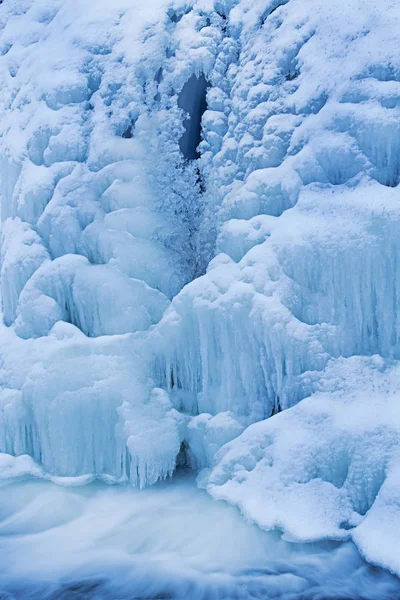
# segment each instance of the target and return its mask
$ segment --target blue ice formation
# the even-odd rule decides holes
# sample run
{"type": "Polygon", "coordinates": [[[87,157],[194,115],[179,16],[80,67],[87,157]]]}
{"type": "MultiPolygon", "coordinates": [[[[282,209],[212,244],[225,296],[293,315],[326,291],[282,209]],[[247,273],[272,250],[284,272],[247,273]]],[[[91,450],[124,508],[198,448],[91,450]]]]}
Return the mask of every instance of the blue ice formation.
{"type": "Polygon", "coordinates": [[[0,474],[4,479],[29,475],[66,482],[100,479],[145,487],[170,476],[182,462],[201,471],[198,482],[214,496],[238,505],[246,516],[266,529],[280,527],[289,540],[352,539],[370,561],[400,573],[396,532],[400,523],[400,415],[397,386],[400,352],[400,196],[400,60],[398,52],[399,11],[395,0],[285,0],[157,0],[133,7],[130,1],[9,0],[0,5],[0,84],[1,282],[3,317],[0,344],[0,474]]]}

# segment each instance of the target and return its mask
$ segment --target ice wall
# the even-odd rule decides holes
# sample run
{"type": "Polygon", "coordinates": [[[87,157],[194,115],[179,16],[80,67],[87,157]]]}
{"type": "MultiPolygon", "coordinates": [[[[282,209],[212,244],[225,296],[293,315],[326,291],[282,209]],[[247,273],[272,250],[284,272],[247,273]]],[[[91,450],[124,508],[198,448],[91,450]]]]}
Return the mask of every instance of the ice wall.
{"type": "Polygon", "coordinates": [[[394,39],[400,16],[394,3],[304,3],[293,0],[283,3],[220,3],[217,8],[226,19],[226,54],[231,61],[224,78],[208,91],[208,109],[203,118],[202,165],[208,201],[198,235],[206,247],[216,240],[206,274],[187,285],[175,298],[157,328],[165,342],[160,372],[175,404],[188,412],[201,413],[190,422],[186,439],[199,467],[206,467],[199,480],[216,499],[224,499],[240,507],[245,516],[265,529],[280,528],[287,539],[353,538],[367,559],[400,573],[398,545],[392,534],[399,527],[398,398],[395,384],[399,354],[399,145],[399,103],[400,67],[394,39]],[[237,432],[256,421],[238,437],[237,432]]]}
{"type": "Polygon", "coordinates": [[[175,411],[166,393],[156,387],[152,370],[154,352],[146,332],[161,319],[171,300],[198,270],[194,239],[201,213],[198,169],[181,152],[180,141],[185,134],[186,110],[191,114],[188,145],[192,154],[200,138],[200,121],[205,101],[205,77],[213,69],[221,37],[220,16],[206,17],[202,8],[157,1],[132,8],[131,2],[69,3],[61,1],[25,0],[20,3],[9,2],[0,7],[1,152],[0,163],[2,231],[1,250],[1,282],[4,325],[1,330],[1,398],[0,450],[13,455],[28,454],[36,461],[39,471],[52,477],[98,477],[145,486],[173,473],[183,438],[183,418],[175,411]],[[194,79],[201,89],[185,91],[194,79]]]}
{"type": "Polygon", "coordinates": [[[384,515],[379,506],[396,504],[396,467],[390,462],[397,451],[389,419],[378,417],[380,396],[390,417],[398,394],[374,393],[377,363],[394,374],[399,356],[399,149],[400,64],[397,50],[398,12],[395,2],[299,0],[154,1],[133,7],[128,0],[71,3],[63,1],[24,0],[0,4],[0,134],[2,338],[0,348],[0,451],[15,456],[28,454],[34,462],[21,458],[25,470],[46,477],[98,478],[144,486],[172,474],[178,461],[204,470],[201,481],[212,493],[237,504],[264,527],[280,526],[294,536],[294,525],[276,509],[268,520],[248,503],[273,488],[278,509],[282,495],[304,483],[304,498],[325,508],[329,517],[299,537],[341,537],[346,527],[358,528],[354,538],[370,558],[400,572],[400,564],[370,552],[371,531],[364,514],[384,515]],[[235,464],[240,465],[244,445],[257,453],[244,469],[259,475],[260,490],[235,479],[235,464]],[[355,423],[365,408],[370,418],[356,433],[342,423],[328,435],[337,413],[351,411],[355,423]],[[310,438],[306,452],[283,446],[296,415],[300,439],[310,438]],[[333,474],[316,457],[338,444],[341,449],[333,474]],[[370,450],[379,457],[364,477],[355,465],[370,450]],[[332,365],[348,370],[353,388],[332,375],[332,365]],[[295,453],[304,481],[296,481],[289,466],[295,453]],[[264,469],[269,453],[282,455],[278,468],[264,469]],[[329,398],[317,396],[330,376],[329,398]],[[373,436],[373,446],[364,446],[362,430],[373,436]],[[352,368],[362,363],[364,384],[352,368]],[[327,435],[321,447],[319,423],[327,435]],[[320,417],[319,402],[330,406],[320,417]]]}
{"type": "Polygon", "coordinates": [[[201,158],[208,193],[212,193],[198,236],[206,242],[210,238],[209,209],[215,216],[216,250],[205,276],[189,284],[175,298],[163,323],[166,339],[176,338],[165,347],[167,380],[190,394],[201,410],[214,414],[227,409],[256,421],[294,404],[306,394],[298,377],[303,371],[321,369],[330,357],[377,353],[389,358],[399,356],[398,276],[398,246],[399,226],[398,191],[399,63],[393,38],[398,15],[390,1],[384,9],[360,0],[348,6],[314,1],[310,4],[292,0],[281,5],[271,2],[221,4],[219,11],[226,16],[226,54],[231,61],[224,78],[209,90],[201,158]],[[370,48],[376,49],[372,60],[370,48]]]}

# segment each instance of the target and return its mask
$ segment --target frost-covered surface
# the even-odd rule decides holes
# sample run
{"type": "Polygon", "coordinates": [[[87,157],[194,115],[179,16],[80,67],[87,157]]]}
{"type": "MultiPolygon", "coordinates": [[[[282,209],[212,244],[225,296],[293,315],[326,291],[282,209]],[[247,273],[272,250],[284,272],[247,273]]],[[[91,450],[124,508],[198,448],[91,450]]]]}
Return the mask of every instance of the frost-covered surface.
{"type": "Polygon", "coordinates": [[[308,540],[351,537],[368,559],[400,573],[396,532],[400,526],[398,446],[400,428],[396,382],[400,354],[399,273],[400,201],[400,62],[397,39],[400,26],[398,1],[342,0],[152,0],[133,7],[131,1],[8,0],[0,5],[0,83],[1,283],[4,320],[0,344],[0,475],[6,479],[31,474],[60,481],[86,480],[127,481],[142,487],[172,474],[178,462],[205,469],[199,481],[216,497],[228,499],[264,528],[280,527],[287,537],[308,540]]]}
{"type": "Polygon", "coordinates": [[[286,540],[311,541],[325,538],[343,540],[353,538],[367,559],[397,570],[399,491],[400,428],[399,365],[386,365],[381,357],[357,358],[334,360],[320,377],[311,372],[307,377],[316,379],[318,391],[292,408],[272,418],[250,426],[240,437],[224,446],[216,456],[216,464],[209,478],[208,489],[215,498],[228,500],[238,505],[249,520],[256,522],[266,529],[280,528],[284,531],[286,540]]]}
{"type": "Polygon", "coordinates": [[[2,388],[0,449],[6,453],[31,455],[50,476],[85,476],[125,480],[143,486],[173,474],[182,439],[182,418],[173,408],[167,394],[152,382],[152,349],[140,334],[159,321],[173,296],[194,276],[197,269],[194,236],[200,214],[198,174],[193,164],[186,164],[179,148],[186,113],[180,108],[180,92],[188,80],[212,69],[221,33],[218,27],[207,27],[199,6],[179,25],[185,7],[170,8],[163,0],[148,2],[137,8],[127,1],[91,3],[36,0],[10,1],[0,7],[1,150],[0,169],[2,204],[1,281],[5,329],[1,329],[1,380],[2,388]]]}
{"type": "Polygon", "coordinates": [[[167,358],[184,388],[201,393],[200,410],[238,410],[257,420],[296,403],[304,394],[295,378],[306,370],[321,369],[330,356],[379,353],[390,358],[399,354],[398,277],[399,196],[397,186],[399,174],[399,126],[400,62],[394,41],[400,17],[398,4],[390,1],[380,4],[359,0],[350,3],[291,0],[278,8],[276,2],[240,2],[230,11],[228,30],[236,42],[238,60],[229,67],[223,89],[213,88],[205,119],[204,168],[219,190],[220,204],[217,211],[218,231],[215,256],[205,277],[190,284],[174,299],[170,322],[177,324],[177,344],[167,358]],[[226,125],[216,143],[214,127],[227,112],[226,125]],[[192,360],[185,360],[186,348],[195,337],[192,360]]]}

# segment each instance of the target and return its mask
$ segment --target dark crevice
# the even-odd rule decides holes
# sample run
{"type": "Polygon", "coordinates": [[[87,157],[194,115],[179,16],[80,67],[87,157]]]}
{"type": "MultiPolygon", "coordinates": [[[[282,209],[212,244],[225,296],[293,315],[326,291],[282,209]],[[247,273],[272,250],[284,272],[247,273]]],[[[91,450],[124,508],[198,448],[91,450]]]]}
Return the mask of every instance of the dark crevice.
{"type": "Polygon", "coordinates": [[[222,12],[218,11],[216,11],[218,16],[220,17],[222,21],[221,26],[221,30],[225,35],[227,28],[227,19],[226,15],[222,12]]]}
{"type": "Polygon", "coordinates": [[[127,128],[123,131],[122,136],[122,138],[126,139],[130,139],[134,136],[133,135],[135,128],[136,120],[132,120],[129,124],[127,128]]]}
{"type": "Polygon", "coordinates": [[[122,133],[122,137],[125,139],[130,139],[134,136],[133,135],[132,125],[129,125],[127,129],[122,133]]]}
{"type": "Polygon", "coordinates": [[[295,71],[287,73],[285,76],[285,78],[287,81],[291,81],[295,79],[299,76],[300,72],[301,71],[296,70],[295,71]]]}
{"type": "Polygon", "coordinates": [[[173,23],[176,23],[180,21],[182,17],[182,15],[178,15],[175,13],[174,13],[170,15],[170,18],[173,23]]]}
{"type": "Polygon", "coordinates": [[[277,394],[274,405],[271,412],[270,417],[274,416],[274,415],[279,413],[282,412],[282,408],[281,406],[279,394],[278,396],[277,394]]]}
{"type": "Polygon", "coordinates": [[[269,10],[261,17],[261,26],[265,24],[266,20],[279,8],[287,4],[288,0],[284,0],[282,1],[278,1],[275,6],[271,9],[267,9],[269,10]]]}
{"type": "MultiPolygon", "coordinates": [[[[183,389],[183,386],[181,380],[180,380],[178,375],[174,369],[170,369],[169,380],[169,390],[179,390],[183,389]]],[[[167,376],[163,377],[163,381],[167,381],[167,376]]]]}
{"type": "Polygon", "coordinates": [[[176,24],[177,23],[181,20],[183,16],[189,13],[191,9],[187,9],[186,11],[178,13],[173,9],[169,9],[168,11],[168,15],[171,21],[176,24]]]}
{"type": "Polygon", "coordinates": [[[160,84],[162,82],[163,78],[163,69],[164,68],[160,67],[155,74],[154,79],[156,82],[156,83],[160,84]]]}
{"type": "Polygon", "coordinates": [[[196,184],[197,184],[199,188],[200,194],[202,194],[206,192],[206,185],[200,168],[197,166],[195,170],[196,176],[196,184]]]}
{"type": "Polygon", "coordinates": [[[176,466],[175,470],[192,468],[192,462],[193,462],[190,458],[190,452],[189,447],[186,441],[182,441],[179,452],[176,459],[176,466]]]}
{"type": "Polygon", "coordinates": [[[201,141],[201,123],[202,117],[207,108],[206,94],[209,84],[203,73],[198,76],[193,74],[184,85],[179,95],[178,101],[178,105],[187,115],[183,122],[185,130],[179,142],[180,149],[183,155],[186,160],[194,160],[199,158],[200,154],[198,151],[198,147],[201,141]]]}

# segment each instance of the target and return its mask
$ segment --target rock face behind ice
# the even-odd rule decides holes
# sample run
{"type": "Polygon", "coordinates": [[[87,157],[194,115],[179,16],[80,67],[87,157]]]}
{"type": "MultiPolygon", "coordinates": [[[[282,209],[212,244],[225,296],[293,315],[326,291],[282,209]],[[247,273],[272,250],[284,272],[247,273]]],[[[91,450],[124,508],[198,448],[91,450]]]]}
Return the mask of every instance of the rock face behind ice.
{"type": "Polygon", "coordinates": [[[394,535],[398,520],[398,423],[396,381],[400,351],[399,291],[400,63],[397,40],[400,16],[396,1],[244,0],[174,2],[155,0],[133,7],[129,0],[69,3],[64,0],[11,0],[0,5],[0,86],[1,282],[4,323],[0,343],[0,451],[8,455],[1,464],[2,476],[81,477],[130,482],[142,487],[172,474],[177,463],[205,469],[201,481],[213,495],[237,503],[248,517],[266,528],[278,527],[297,539],[343,538],[351,535],[368,558],[400,572],[394,535]]]}

